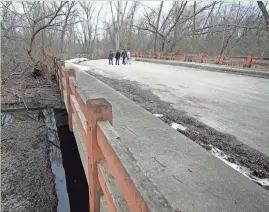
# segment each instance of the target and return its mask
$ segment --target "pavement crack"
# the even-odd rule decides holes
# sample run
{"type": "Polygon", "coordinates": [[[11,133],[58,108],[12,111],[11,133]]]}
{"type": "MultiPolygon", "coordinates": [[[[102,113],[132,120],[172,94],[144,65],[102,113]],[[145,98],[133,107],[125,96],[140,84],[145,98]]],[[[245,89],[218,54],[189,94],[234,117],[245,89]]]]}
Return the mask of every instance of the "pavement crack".
{"type": "Polygon", "coordinates": [[[183,182],[176,177],[176,176],[172,174],[173,178],[179,182],[183,184],[183,182]]]}
{"type": "Polygon", "coordinates": [[[155,158],[157,157],[153,157],[154,160],[163,167],[166,168],[166,166],[164,165],[155,158]]]}

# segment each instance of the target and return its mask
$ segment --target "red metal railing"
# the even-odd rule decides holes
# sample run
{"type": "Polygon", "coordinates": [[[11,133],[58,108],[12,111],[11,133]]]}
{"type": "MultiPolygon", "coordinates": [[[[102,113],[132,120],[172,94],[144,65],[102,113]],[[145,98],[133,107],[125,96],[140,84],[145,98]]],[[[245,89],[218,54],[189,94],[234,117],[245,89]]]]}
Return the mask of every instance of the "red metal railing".
{"type": "Polygon", "coordinates": [[[209,56],[203,53],[199,54],[200,55],[194,54],[170,53],[156,52],[158,53],[148,52],[132,52],[131,55],[133,57],[148,58],[152,59],[169,60],[176,60],[180,61],[180,60],[188,62],[192,62],[207,63],[224,65],[244,67],[250,68],[252,67],[254,68],[269,69],[269,60],[264,60],[256,58],[250,55],[247,57],[238,57],[238,58],[221,55],[217,57],[211,56],[209,56]]]}

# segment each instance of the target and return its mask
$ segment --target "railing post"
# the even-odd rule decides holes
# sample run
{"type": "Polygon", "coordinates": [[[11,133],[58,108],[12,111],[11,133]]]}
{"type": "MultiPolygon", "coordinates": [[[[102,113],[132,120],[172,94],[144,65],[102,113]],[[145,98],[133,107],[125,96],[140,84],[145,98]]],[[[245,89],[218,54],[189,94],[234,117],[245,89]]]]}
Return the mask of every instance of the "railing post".
{"type": "Polygon", "coordinates": [[[248,67],[249,69],[252,65],[253,56],[249,55],[251,56],[248,56],[246,61],[243,63],[243,67],[248,67]]]}
{"type": "Polygon", "coordinates": [[[220,55],[218,62],[219,64],[223,65],[224,63],[225,56],[224,55],[220,55]]]}
{"type": "Polygon", "coordinates": [[[90,212],[100,212],[100,199],[102,192],[99,181],[98,182],[97,163],[104,158],[97,142],[97,121],[109,121],[112,125],[112,108],[111,104],[102,98],[98,99],[93,99],[87,100],[86,104],[88,109],[87,119],[87,134],[88,138],[87,143],[87,149],[89,157],[88,160],[89,168],[88,166],[89,186],[90,212]]]}
{"type": "Polygon", "coordinates": [[[188,56],[189,55],[185,54],[184,55],[183,61],[188,61],[188,56]]]}
{"type": "Polygon", "coordinates": [[[73,111],[71,105],[71,101],[70,96],[72,93],[70,85],[69,76],[73,76],[72,75],[74,72],[74,70],[70,70],[68,68],[66,71],[66,80],[65,78],[66,85],[67,101],[67,106],[68,118],[69,130],[71,131],[73,130],[72,121],[72,115],[73,111]]]}
{"type": "Polygon", "coordinates": [[[202,63],[204,62],[204,54],[202,52],[200,55],[199,62],[202,63]]]}

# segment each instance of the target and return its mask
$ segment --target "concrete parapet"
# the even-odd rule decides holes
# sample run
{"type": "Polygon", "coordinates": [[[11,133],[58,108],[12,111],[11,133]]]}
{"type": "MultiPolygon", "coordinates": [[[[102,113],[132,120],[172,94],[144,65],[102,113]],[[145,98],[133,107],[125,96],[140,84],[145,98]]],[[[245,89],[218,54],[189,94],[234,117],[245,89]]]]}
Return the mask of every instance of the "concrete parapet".
{"type": "Polygon", "coordinates": [[[110,211],[123,211],[127,208],[131,211],[174,211],[166,199],[159,191],[157,187],[149,180],[138,165],[130,150],[124,146],[120,138],[112,126],[112,105],[108,102],[106,98],[101,97],[93,92],[87,92],[80,85],[77,74],[73,71],[67,70],[63,68],[58,68],[61,93],[67,109],[69,121],[69,127],[74,133],[85,173],[89,185],[90,211],[95,212],[99,212],[102,204],[102,194],[110,211]]]}
{"type": "Polygon", "coordinates": [[[265,190],[228,166],[195,143],[170,127],[121,94],[87,73],[78,71],[76,74],[76,80],[80,88],[83,89],[86,95],[93,95],[107,100],[113,106],[113,127],[121,138],[123,144],[131,152],[139,167],[143,172],[171,205],[175,209],[183,211],[202,211],[221,212],[232,211],[236,212],[241,211],[268,211],[269,207],[269,193],[265,190]]]}

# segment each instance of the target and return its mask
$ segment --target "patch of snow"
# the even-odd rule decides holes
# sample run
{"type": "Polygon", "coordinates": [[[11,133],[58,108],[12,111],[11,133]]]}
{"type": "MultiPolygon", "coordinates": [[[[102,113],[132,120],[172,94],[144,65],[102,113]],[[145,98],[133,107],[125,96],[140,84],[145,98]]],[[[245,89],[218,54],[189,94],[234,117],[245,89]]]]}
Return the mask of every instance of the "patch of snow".
{"type": "Polygon", "coordinates": [[[83,71],[88,71],[89,69],[89,67],[84,66],[75,64],[73,63],[65,62],[65,67],[68,69],[73,69],[83,71]]]}
{"type": "Polygon", "coordinates": [[[228,161],[229,157],[222,151],[217,148],[210,145],[213,148],[210,151],[212,154],[234,169],[242,174],[251,180],[264,186],[269,186],[269,179],[267,178],[263,179],[256,177],[251,174],[251,171],[247,168],[228,161]]]}
{"type": "Polygon", "coordinates": [[[175,129],[177,130],[178,129],[182,131],[185,131],[187,128],[180,124],[176,123],[171,123],[170,126],[175,129]]]}
{"type": "Polygon", "coordinates": [[[163,117],[163,114],[152,114],[155,116],[161,118],[159,117],[163,117]]]}
{"type": "Polygon", "coordinates": [[[65,62],[72,63],[78,63],[86,61],[88,61],[88,59],[86,58],[72,58],[74,59],[65,60],[65,62]]]}

